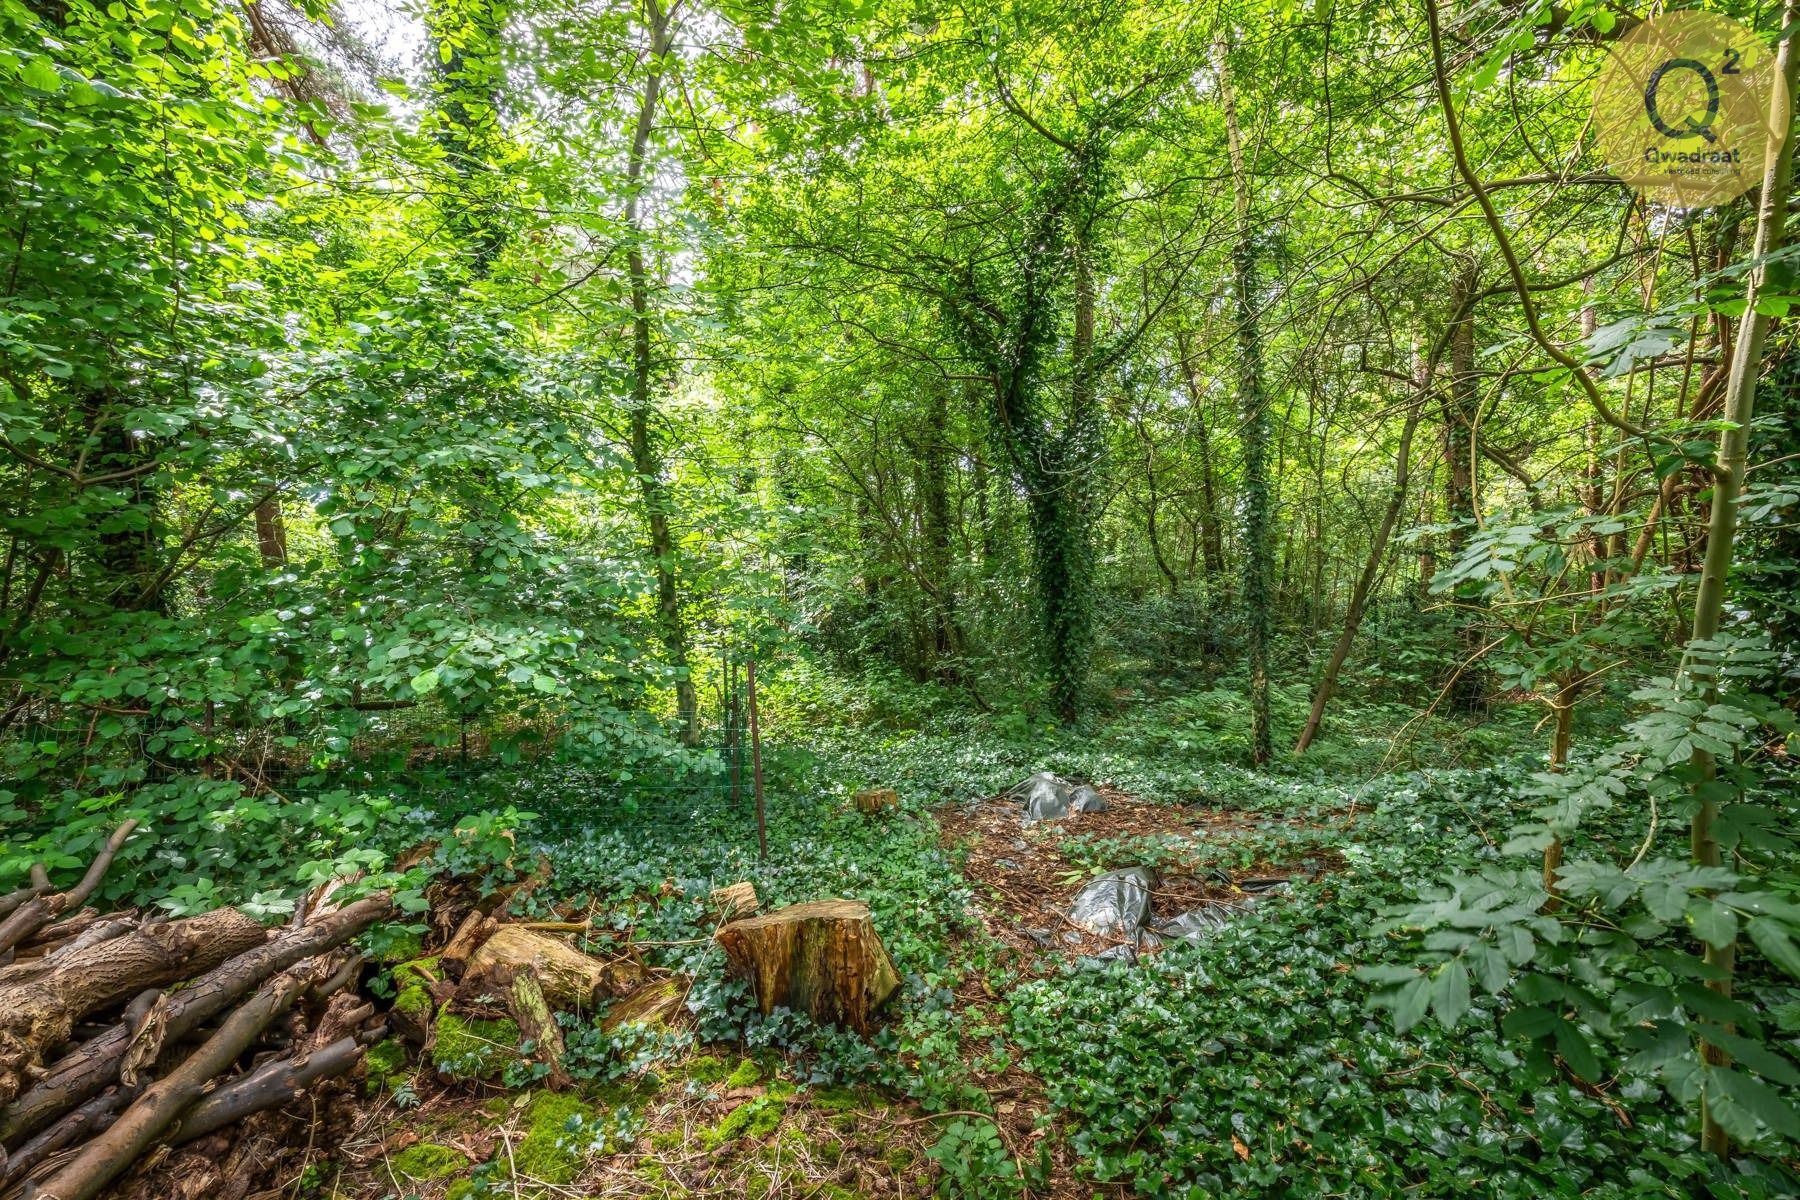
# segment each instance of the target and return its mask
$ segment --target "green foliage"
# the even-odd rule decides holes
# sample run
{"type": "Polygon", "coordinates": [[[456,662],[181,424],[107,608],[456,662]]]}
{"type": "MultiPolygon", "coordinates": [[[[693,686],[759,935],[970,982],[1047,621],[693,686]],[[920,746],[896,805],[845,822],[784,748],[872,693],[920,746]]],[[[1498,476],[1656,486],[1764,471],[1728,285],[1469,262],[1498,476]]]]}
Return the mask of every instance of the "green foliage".
{"type": "Polygon", "coordinates": [[[937,1192],[942,1197],[965,1197],[971,1200],[1003,1200],[1023,1194],[1023,1184],[1016,1166],[991,1122],[959,1117],[945,1124],[941,1135],[926,1153],[938,1166],[940,1171],[937,1192]]]}

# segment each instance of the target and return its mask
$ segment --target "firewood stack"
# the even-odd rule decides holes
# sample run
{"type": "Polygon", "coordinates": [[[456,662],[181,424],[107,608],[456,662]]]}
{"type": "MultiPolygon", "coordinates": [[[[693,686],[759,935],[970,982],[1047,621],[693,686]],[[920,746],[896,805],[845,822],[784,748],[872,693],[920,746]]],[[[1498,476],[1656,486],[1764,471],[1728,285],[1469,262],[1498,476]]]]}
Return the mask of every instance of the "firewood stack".
{"type": "Polygon", "coordinates": [[[156,1145],[180,1145],[287,1102],[320,1082],[349,1072],[386,1029],[372,1006],[355,994],[362,960],[346,943],[394,913],[392,899],[381,893],[339,905],[332,884],[306,898],[287,927],[272,930],[233,908],[176,920],[130,911],[103,914],[85,906],[135,825],[121,825],[75,887],[58,893],[40,868],[28,886],[0,899],[0,1200],[91,1200],[156,1145]]]}

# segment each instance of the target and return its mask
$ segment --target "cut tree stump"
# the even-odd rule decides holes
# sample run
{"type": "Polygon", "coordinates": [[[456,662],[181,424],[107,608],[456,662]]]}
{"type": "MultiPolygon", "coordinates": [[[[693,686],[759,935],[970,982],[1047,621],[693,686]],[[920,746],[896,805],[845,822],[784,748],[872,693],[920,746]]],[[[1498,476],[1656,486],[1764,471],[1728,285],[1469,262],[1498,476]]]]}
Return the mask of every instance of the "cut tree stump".
{"type": "Polygon", "coordinates": [[[855,900],[829,900],[789,906],[769,914],[728,923],[715,934],[735,972],[751,981],[762,1013],[769,1014],[777,1005],[806,1013],[821,1022],[844,1024],[862,1033],[869,1033],[874,1012],[892,995],[901,981],[873,926],[867,905],[855,900]]]}
{"type": "Polygon", "coordinates": [[[896,808],[899,801],[897,791],[892,788],[879,788],[859,791],[854,794],[853,803],[858,812],[868,816],[875,816],[896,808]]]}

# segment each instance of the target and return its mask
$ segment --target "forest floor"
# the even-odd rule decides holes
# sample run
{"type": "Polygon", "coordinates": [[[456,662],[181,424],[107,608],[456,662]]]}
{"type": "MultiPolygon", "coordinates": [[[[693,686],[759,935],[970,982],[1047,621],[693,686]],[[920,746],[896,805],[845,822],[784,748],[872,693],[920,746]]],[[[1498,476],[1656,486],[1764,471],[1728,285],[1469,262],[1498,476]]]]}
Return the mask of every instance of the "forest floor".
{"type": "MultiPolygon", "coordinates": [[[[1449,1195],[1614,1197],[1691,1194],[1692,1135],[1684,1115],[1651,1090],[1528,1070],[1484,997],[1455,1033],[1424,1024],[1402,1034],[1369,1008],[1358,966],[1403,960],[1404,948],[1380,930],[1384,912],[1462,865],[1493,861],[1530,753],[1513,729],[1467,745],[1455,730],[1433,730],[1433,769],[1389,769],[1386,738],[1345,735],[1302,767],[1256,772],[1234,762],[1241,713],[1218,693],[1156,705],[1087,736],[991,734],[964,723],[885,733],[840,729],[770,754],[769,853],[761,858],[744,810],[703,802],[607,803],[616,784],[603,770],[549,760],[467,774],[434,819],[456,821],[504,802],[530,811],[518,835],[519,862],[549,863],[548,876],[509,905],[517,919],[590,921],[578,945],[615,953],[627,943],[649,973],[685,988],[685,1012],[669,1026],[608,1029],[590,1013],[564,1028],[573,1090],[553,1093],[520,1062],[474,1079],[395,1041],[374,1050],[369,1071],[271,1133],[258,1200],[670,1197],[969,1197],[1449,1195]],[[827,896],[864,900],[905,982],[868,1041],[779,1011],[759,1018],[713,942],[712,889],[750,881],[766,909],[827,896]],[[1152,920],[1210,907],[1228,916],[1197,941],[1165,939],[1129,961],[1095,962],[1116,940],[1075,932],[1066,919],[1072,897],[1097,876],[1131,866],[1153,873],[1152,920]],[[1006,789],[1041,768],[1098,785],[1107,809],[1027,826],[1006,789]],[[874,783],[896,788],[900,807],[872,818],[856,811],[850,794],[874,783]]],[[[213,1200],[202,1142],[139,1176],[130,1196],[213,1200]]]]}

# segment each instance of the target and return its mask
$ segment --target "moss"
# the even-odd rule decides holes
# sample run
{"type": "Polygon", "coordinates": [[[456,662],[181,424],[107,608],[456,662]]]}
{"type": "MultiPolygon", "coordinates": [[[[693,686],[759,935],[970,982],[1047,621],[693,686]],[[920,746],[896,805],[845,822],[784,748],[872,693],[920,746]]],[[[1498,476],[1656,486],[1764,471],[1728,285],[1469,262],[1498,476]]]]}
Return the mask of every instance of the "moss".
{"type": "Polygon", "coordinates": [[[442,979],[439,956],[429,957],[412,957],[392,967],[390,973],[396,988],[404,989],[417,985],[426,985],[442,979]]]}
{"type": "Polygon", "coordinates": [[[423,931],[419,929],[408,929],[395,933],[388,938],[378,957],[378,961],[385,964],[402,963],[419,957],[423,949],[423,931]]]}
{"type": "Polygon", "coordinates": [[[455,1173],[468,1165],[468,1159],[463,1153],[453,1148],[429,1142],[419,1142],[395,1154],[390,1161],[394,1175],[417,1181],[436,1180],[455,1173]]]}
{"type": "Polygon", "coordinates": [[[452,1183],[445,1192],[443,1200],[469,1200],[475,1193],[475,1183],[469,1179],[460,1179],[452,1183]]]}
{"type": "Polygon", "coordinates": [[[864,1104],[864,1098],[853,1089],[833,1086],[815,1089],[808,1093],[808,1101],[815,1108],[826,1112],[837,1113],[847,1112],[862,1108],[864,1104]]]}
{"type": "Polygon", "coordinates": [[[365,1089],[369,1095],[376,1095],[391,1088],[403,1080],[408,1072],[408,1059],[405,1045],[397,1038],[388,1038],[368,1048],[364,1056],[366,1079],[365,1089]]]}
{"type": "Polygon", "coordinates": [[[770,1082],[767,1088],[767,1095],[775,1099],[785,1101],[795,1098],[799,1093],[797,1086],[788,1080],[776,1079],[770,1082]]]}
{"type": "Polygon", "coordinates": [[[429,1026],[432,1018],[433,1004],[429,991],[421,984],[413,984],[402,988],[397,994],[392,1007],[396,1013],[411,1020],[422,1029],[429,1026]]]}
{"type": "Polygon", "coordinates": [[[729,1073],[722,1059],[712,1054],[701,1054],[693,1057],[670,1073],[672,1078],[685,1079],[704,1085],[719,1083],[726,1079],[729,1073]]]}
{"type": "Polygon", "coordinates": [[[661,1080],[645,1076],[632,1079],[590,1085],[583,1088],[583,1094],[597,1106],[607,1109],[638,1106],[649,1100],[660,1090],[661,1080]]]}
{"type": "Polygon", "coordinates": [[[444,1012],[436,1022],[433,1062],[440,1073],[449,1078],[492,1080],[500,1078],[507,1064],[521,1059],[517,1049],[520,1038],[518,1026],[509,1019],[477,1019],[444,1012]]]}
{"type": "Polygon", "coordinates": [[[514,1153],[512,1161],[518,1176],[556,1185],[565,1185],[577,1178],[586,1160],[585,1147],[589,1138],[580,1130],[595,1121],[595,1110],[576,1096],[542,1090],[533,1096],[525,1111],[526,1133],[514,1153]]]}
{"type": "Polygon", "coordinates": [[[751,1087],[761,1082],[762,1073],[756,1062],[748,1057],[739,1062],[737,1066],[725,1080],[725,1085],[729,1088],[751,1087]]]}
{"type": "Polygon", "coordinates": [[[896,1147],[889,1150],[885,1158],[887,1165],[897,1173],[904,1172],[914,1162],[914,1155],[909,1149],[902,1147],[896,1147]]]}
{"type": "Polygon", "coordinates": [[[785,1106],[779,1101],[764,1096],[744,1102],[733,1109],[715,1126],[701,1134],[702,1145],[710,1150],[740,1138],[760,1140],[776,1130],[781,1122],[785,1106]]]}

